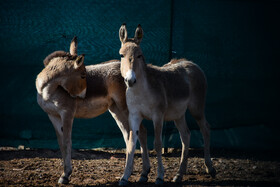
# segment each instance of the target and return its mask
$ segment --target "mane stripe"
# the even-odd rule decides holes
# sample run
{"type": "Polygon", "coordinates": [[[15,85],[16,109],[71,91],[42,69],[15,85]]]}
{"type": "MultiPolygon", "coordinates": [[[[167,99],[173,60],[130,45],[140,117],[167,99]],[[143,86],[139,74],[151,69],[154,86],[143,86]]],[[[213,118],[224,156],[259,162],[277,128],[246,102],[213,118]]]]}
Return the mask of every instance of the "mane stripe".
{"type": "Polygon", "coordinates": [[[170,65],[179,63],[183,61],[188,61],[184,58],[180,58],[182,59],[171,59],[171,61],[166,64],[163,65],[163,67],[165,67],[170,66],[170,65]]]}
{"type": "Polygon", "coordinates": [[[46,67],[53,58],[60,57],[66,57],[70,59],[75,59],[77,56],[76,55],[72,56],[71,54],[64,51],[56,51],[52,53],[45,58],[43,62],[45,67],[46,67]]]}

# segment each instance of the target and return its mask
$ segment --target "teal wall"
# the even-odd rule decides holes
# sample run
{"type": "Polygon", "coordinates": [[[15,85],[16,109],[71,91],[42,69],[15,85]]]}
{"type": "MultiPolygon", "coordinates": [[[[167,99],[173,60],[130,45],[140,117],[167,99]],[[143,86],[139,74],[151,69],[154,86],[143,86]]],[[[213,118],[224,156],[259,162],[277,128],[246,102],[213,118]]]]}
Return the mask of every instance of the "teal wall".
{"type": "MultiPolygon", "coordinates": [[[[47,55],[56,50],[68,50],[70,41],[74,35],[78,35],[79,45],[78,52],[86,54],[85,64],[95,64],[112,59],[119,59],[118,51],[120,47],[118,32],[120,26],[123,22],[127,23],[129,36],[133,37],[136,25],[140,22],[144,30],[144,38],[141,45],[147,62],[152,64],[161,65],[169,61],[170,57],[177,58],[186,58],[198,64],[204,71],[207,77],[209,86],[206,107],[206,115],[212,129],[211,147],[266,149],[275,148],[276,143],[280,143],[278,115],[279,111],[279,73],[278,56],[280,37],[279,20],[280,2],[274,1],[196,0],[178,0],[142,1],[89,1],[85,0],[77,1],[44,1],[32,0],[28,1],[2,0],[0,4],[0,79],[1,83],[0,102],[0,146],[14,146],[23,145],[27,147],[46,148],[58,148],[54,130],[47,116],[40,108],[36,102],[35,80],[37,75],[43,68],[43,60],[47,55]]],[[[73,129],[73,148],[111,147],[118,148],[124,147],[121,132],[108,112],[94,119],[75,119],[73,129]]],[[[180,147],[180,141],[177,130],[170,121],[164,124],[163,135],[163,142],[166,147],[180,147]]],[[[191,116],[187,113],[188,124],[192,132],[191,147],[201,147],[203,142],[197,126],[191,116]]],[[[153,135],[153,128],[151,122],[143,121],[149,132],[149,145],[152,149],[153,135]]]]}

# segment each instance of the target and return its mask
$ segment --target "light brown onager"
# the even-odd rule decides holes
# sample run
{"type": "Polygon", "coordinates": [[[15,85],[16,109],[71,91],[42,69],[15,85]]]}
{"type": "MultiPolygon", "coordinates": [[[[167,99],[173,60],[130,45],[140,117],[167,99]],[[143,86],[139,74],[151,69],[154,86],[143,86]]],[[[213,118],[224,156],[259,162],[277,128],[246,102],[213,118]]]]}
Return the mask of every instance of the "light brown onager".
{"type": "MultiPolygon", "coordinates": [[[[48,115],[55,129],[59,145],[63,159],[64,171],[58,182],[61,183],[68,183],[72,172],[71,159],[71,144],[72,124],[74,118],[92,118],[102,114],[108,110],[114,118],[122,133],[125,142],[127,146],[129,135],[128,112],[125,94],[126,87],[120,72],[120,63],[117,59],[96,65],[84,66],[84,55],[77,56],[77,39],[75,36],[70,45],[70,53],[62,51],[57,51],[49,55],[44,61],[45,68],[38,75],[36,80],[37,96],[37,102],[48,115]]],[[[146,129],[141,126],[140,135],[140,142],[143,160],[143,172],[145,173],[150,167],[147,145],[146,129]]]]}
{"type": "Polygon", "coordinates": [[[124,185],[128,184],[127,180],[130,176],[133,168],[133,158],[140,125],[143,118],[153,121],[155,137],[154,146],[157,153],[157,158],[158,164],[156,184],[163,184],[164,172],[164,168],[162,162],[162,133],[163,121],[174,121],[180,135],[182,143],[182,153],[180,163],[180,167],[173,181],[177,182],[181,181],[184,174],[186,174],[188,150],[190,142],[190,132],[187,126],[185,118],[185,112],[188,109],[197,122],[199,126],[204,139],[204,149],[206,169],[214,178],[216,171],[212,166],[212,162],[210,156],[210,126],[206,120],[204,111],[205,107],[205,100],[207,84],[205,76],[202,70],[195,64],[184,59],[174,60],[162,67],[155,66],[146,64],[140,45],[143,35],[143,31],[140,25],[137,27],[134,38],[128,38],[126,26],[124,23],[119,30],[120,41],[122,45],[119,52],[121,56],[121,73],[127,86],[126,97],[129,113],[129,123],[132,130],[127,148],[127,161],[125,170],[119,184],[124,185]]]}

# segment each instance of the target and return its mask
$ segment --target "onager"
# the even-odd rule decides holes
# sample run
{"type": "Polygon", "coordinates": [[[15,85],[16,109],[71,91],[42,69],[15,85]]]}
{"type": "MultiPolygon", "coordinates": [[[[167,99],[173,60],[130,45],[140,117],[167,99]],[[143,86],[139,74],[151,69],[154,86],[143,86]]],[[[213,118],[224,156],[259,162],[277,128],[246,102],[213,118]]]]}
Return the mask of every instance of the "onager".
{"type": "Polygon", "coordinates": [[[133,169],[133,158],[140,125],[143,118],[153,121],[155,137],[154,142],[154,146],[157,153],[157,160],[158,164],[156,184],[163,184],[164,180],[164,168],[162,162],[162,129],[164,120],[169,121],[173,120],[179,132],[182,144],[182,151],[179,170],[173,180],[175,182],[180,182],[185,172],[186,174],[188,150],[190,142],[190,131],[186,123],[185,117],[185,113],[188,107],[190,112],[197,122],[199,126],[204,139],[204,151],[206,170],[213,178],[216,172],[212,166],[212,162],[210,156],[210,126],[206,120],[204,111],[205,105],[206,88],[207,88],[206,78],[202,70],[195,64],[184,59],[173,60],[161,67],[146,64],[140,45],[143,35],[143,30],[139,24],[136,30],[134,38],[128,38],[126,26],[124,23],[120,28],[119,35],[121,43],[121,47],[119,52],[121,57],[121,73],[127,86],[126,93],[126,99],[129,112],[129,123],[132,131],[129,138],[129,142],[127,148],[127,161],[124,173],[119,183],[121,185],[126,185],[133,169]]]}
{"type": "MultiPolygon", "coordinates": [[[[127,109],[125,93],[126,87],[120,72],[120,61],[114,60],[95,65],[84,66],[84,55],[77,56],[77,39],[75,36],[70,45],[70,53],[62,51],[57,51],[47,56],[44,62],[45,68],[38,75],[36,81],[37,97],[37,101],[41,108],[46,112],[54,127],[57,137],[63,160],[64,171],[57,183],[69,184],[69,179],[72,172],[71,157],[71,148],[72,144],[71,139],[73,118],[92,118],[102,114],[108,110],[114,118],[122,133],[126,146],[129,138],[128,109],[127,109]]],[[[150,165],[148,154],[147,145],[146,129],[141,124],[141,129],[139,133],[143,162],[143,172],[146,172],[150,165]]]]}

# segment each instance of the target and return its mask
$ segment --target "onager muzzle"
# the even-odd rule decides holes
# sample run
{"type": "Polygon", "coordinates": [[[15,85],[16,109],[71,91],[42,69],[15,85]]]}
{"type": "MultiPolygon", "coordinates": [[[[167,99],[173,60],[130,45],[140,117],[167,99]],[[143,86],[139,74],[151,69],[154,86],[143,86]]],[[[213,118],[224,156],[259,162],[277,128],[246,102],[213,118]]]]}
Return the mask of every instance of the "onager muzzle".
{"type": "MultiPolygon", "coordinates": [[[[82,99],[83,99],[87,96],[86,95],[87,88],[85,88],[81,93],[76,96],[82,99]]],[[[71,96],[73,97],[72,94],[71,96]]],[[[74,97],[75,97],[75,96],[74,95],[74,97]]]]}
{"type": "Polygon", "coordinates": [[[130,69],[131,70],[128,70],[126,74],[125,79],[124,79],[126,84],[128,87],[132,87],[136,82],[136,77],[134,71],[130,69]]]}

